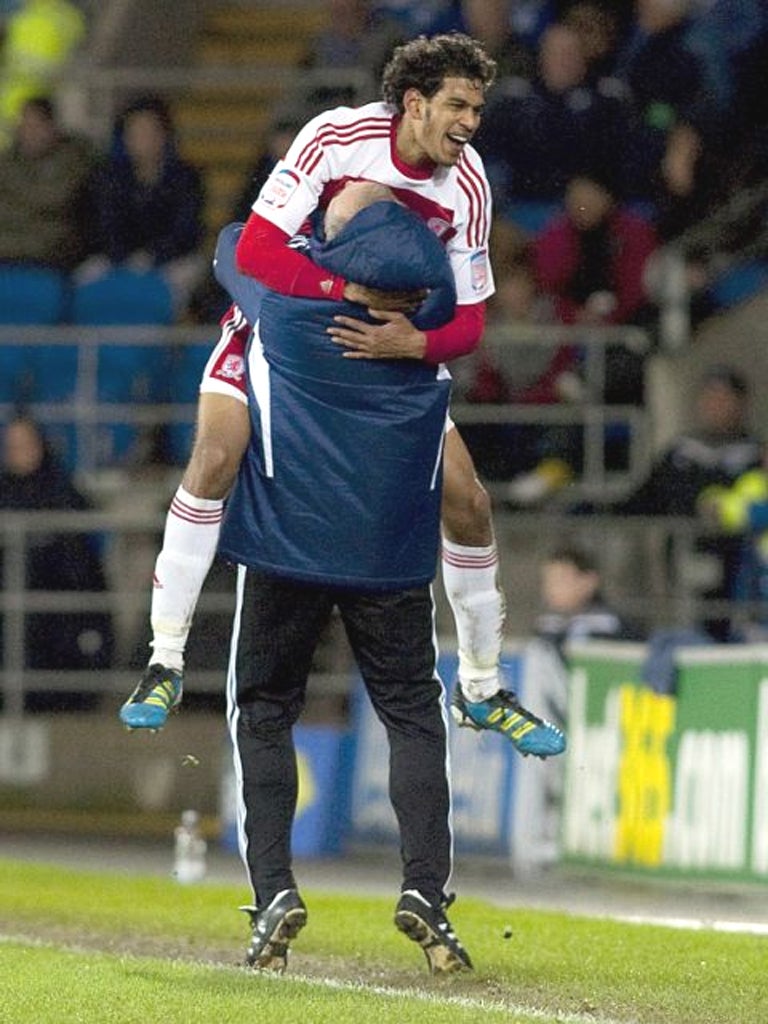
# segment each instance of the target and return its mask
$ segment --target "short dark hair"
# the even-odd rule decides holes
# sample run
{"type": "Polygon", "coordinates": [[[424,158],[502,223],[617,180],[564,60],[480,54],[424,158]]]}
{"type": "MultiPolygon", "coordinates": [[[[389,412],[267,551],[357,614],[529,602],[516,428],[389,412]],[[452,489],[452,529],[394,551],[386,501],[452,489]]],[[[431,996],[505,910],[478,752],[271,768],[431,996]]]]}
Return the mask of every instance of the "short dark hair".
{"type": "Polygon", "coordinates": [[[579,545],[566,543],[556,547],[547,553],[545,563],[564,563],[571,566],[581,573],[600,573],[597,561],[592,552],[579,545]]]}
{"type": "Polygon", "coordinates": [[[701,387],[705,387],[711,384],[720,384],[741,397],[747,397],[749,390],[747,380],[745,376],[733,367],[722,364],[714,364],[706,367],[701,375],[701,387]]]}
{"type": "Polygon", "coordinates": [[[431,98],[440,90],[446,77],[454,76],[481,83],[485,92],[492,85],[496,75],[496,62],[488,56],[480,43],[465,34],[456,32],[430,37],[420,36],[403,44],[395,49],[383,72],[381,90],[384,101],[402,113],[404,109],[403,98],[407,89],[414,88],[427,98],[431,98]]]}
{"type": "Polygon", "coordinates": [[[118,130],[122,132],[128,119],[136,114],[145,113],[153,114],[159,123],[168,134],[172,134],[174,129],[173,120],[169,104],[164,98],[155,94],[146,94],[134,98],[126,104],[118,118],[118,130]]]}
{"type": "Polygon", "coordinates": [[[23,105],[23,110],[33,110],[49,121],[54,121],[56,116],[53,101],[48,95],[35,95],[26,99],[23,105]]]}

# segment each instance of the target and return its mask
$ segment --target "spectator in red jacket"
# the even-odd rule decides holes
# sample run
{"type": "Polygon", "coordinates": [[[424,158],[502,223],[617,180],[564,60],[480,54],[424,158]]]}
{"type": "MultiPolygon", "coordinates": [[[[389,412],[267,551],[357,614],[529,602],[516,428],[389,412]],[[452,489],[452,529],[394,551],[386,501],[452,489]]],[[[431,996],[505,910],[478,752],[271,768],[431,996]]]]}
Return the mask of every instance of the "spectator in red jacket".
{"type": "MultiPolygon", "coordinates": [[[[545,405],[579,400],[583,389],[577,373],[577,346],[541,344],[541,329],[556,321],[552,301],[538,290],[533,268],[531,248],[524,234],[511,223],[500,220],[495,223],[491,233],[490,248],[497,290],[488,306],[487,330],[484,344],[454,374],[457,385],[469,403],[545,405]]],[[[463,424],[462,434],[481,476],[493,480],[506,480],[531,470],[547,457],[558,454],[570,427],[551,426],[544,432],[538,422],[497,422],[463,424]]]]}
{"type": "MultiPolygon", "coordinates": [[[[649,326],[652,311],[644,283],[646,263],[659,244],[651,222],[621,204],[607,178],[593,170],[573,177],[567,184],[564,213],[551,220],[534,241],[534,266],[540,290],[552,298],[557,318],[561,323],[600,326],[613,324],[649,326]]],[[[607,376],[604,400],[608,403],[638,403],[642,401],[642,356],[613,346],[607,353],[607,376]]]]}
{"type": "MultiPolygon", "coordinates": [[[[653,224],[621,204],[609,179],[595,169],[571,177],[566,188],[564,211],[553,218],[533,241],[533,264],[539,289],[551,299],[557,320],[565,324],[591,327],[618,324],[649,325],[651,308],[646,295],[644,279],[645,264],[658,245],[653,224]]],[[[618,345],[608,345],[606,352],[606,376],[604,394],[590,397],[608,404],[636,404],[643,400],[643,354],[618,345]]],[[[558,461],[566,460],[573,473],[548,472],[548,465],[541,463],[533,472],[513,482],[509,497],[515,502],[525,504],[545,498],[558,486],[562,486],[579,468],[581,446],[579,428],[575,428],[571,440],[558,455],[558,461]]]]}
{"type": "Polygon", "coordinates": [[[543,291],[552,296],[558,318],[562,323],[595,325],[643,323],[647,300],[643,279],[646,262],[657,246],[656,233],[651,223],[619,203],[608,181],[592,171],[571,178],[566,189],[565,210],[548,223],[534,242],[534,260],[538,282],[543,291]]]}

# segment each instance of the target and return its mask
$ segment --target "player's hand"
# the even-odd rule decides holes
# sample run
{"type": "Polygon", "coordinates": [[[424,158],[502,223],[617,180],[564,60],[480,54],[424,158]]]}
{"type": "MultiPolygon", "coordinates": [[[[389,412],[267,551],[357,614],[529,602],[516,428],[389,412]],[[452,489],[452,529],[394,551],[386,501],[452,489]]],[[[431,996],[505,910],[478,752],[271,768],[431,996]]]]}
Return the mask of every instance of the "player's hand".
{"type": "Polygon", "coordinates": [[[373,324],[354,318],[340,315],[334,317],[334,325],[326,329],[334,342],[347,348],[343,356],[347,358],[369,359],[404,358],[422,359],[426,350],[426,335],[417,329],[404,314],[385,310],[369,309],[369,314],[384,323],[373,324]]]}
{"type": "Polygon", "coordinates": [[[343,294],[344,299],[374,309],[410,313],[414,312],[421,305],[428,293],[426,289],[407,291],[382,291],[348,281],[345,286],[343,294]]]}

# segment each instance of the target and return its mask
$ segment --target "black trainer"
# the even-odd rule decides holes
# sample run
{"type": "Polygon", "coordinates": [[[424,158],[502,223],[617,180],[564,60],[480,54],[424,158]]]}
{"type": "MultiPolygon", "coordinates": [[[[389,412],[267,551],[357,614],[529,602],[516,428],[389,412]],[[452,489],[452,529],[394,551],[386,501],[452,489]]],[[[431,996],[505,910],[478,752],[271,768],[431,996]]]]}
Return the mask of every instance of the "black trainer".
{"type": "Polygon", "coordinates": [[[453,902],[455,898],[452,894],[438,906],[431,904],[416,890],[407,890],[402,893],[396,908],[394,920],[395,926],[410,939],[420,945],[425,954],[431,974],[445,974],[473,968],[470,957],[456,936],[444,912],[453,902]]]}
{"type": "Polygon", "coordinates": [[[246,954],[246,964],[256,970],[266,970],[282,973],[286,968],[289,945],[306,923],[307,919],[307,909],[295,888],[280,891],[264,909],[251,906],[243,906],[238,908],[249,914],[252,930],[252,938],[246,954]]]}

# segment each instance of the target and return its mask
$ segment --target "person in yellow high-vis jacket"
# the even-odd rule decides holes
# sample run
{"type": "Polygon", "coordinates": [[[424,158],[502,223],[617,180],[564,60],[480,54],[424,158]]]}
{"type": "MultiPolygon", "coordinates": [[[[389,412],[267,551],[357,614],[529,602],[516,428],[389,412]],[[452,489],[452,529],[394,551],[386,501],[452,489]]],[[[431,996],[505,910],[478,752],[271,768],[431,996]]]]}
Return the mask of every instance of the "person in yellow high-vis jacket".
{"type": "Polygon", "coordinates": [[[81,9],[69,0],[24,0],[18,10],[8,19],[0,59],[0,149],[8,145],[13,126],[23,105],[29,98],[50,92],[53,78],[86,35],[86,19],[81,9]]]}

